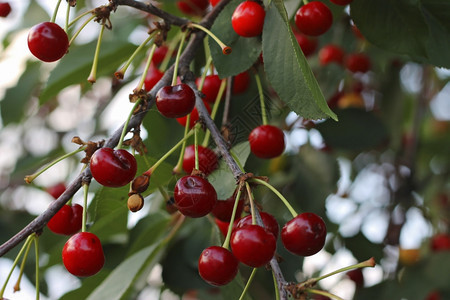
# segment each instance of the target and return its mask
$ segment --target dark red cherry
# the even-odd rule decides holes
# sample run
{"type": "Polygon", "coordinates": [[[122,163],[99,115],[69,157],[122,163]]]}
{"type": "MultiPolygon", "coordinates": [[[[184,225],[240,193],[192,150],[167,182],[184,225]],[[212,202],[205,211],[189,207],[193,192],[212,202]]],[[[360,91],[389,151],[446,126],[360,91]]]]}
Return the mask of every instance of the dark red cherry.
{"type": "Polygon", "coordinates": [[[11,7],[9,3],[10,2],[0,2],[0,17],[7,17],[11,11],[11,7]]]}
{"type": "Polygon", "coordinates": [[[63,263],[66,269],[72,274],[79,277],[84,277],[91,276],[99,272],[102,268],[105,260],[101,242],[95,234],[88,232],[81,232],[72,236],[65,244],[63,248],[62,255],[63,263]]]}
{"type": "MultiPolygon", "coordinates": [[[[218,219],[225,222],[230,222],[235,201],[235,197],[234,195],[229,198],[225,200],[218,200],[213,210],[212,209],[212,214],[218,219]]],[[[241,198],[238,203],[238,204],[235,216],[235,220],[239,219],[240,216],[243,210],[244,204],[244,202],[242,198],[241,198]]]]}
{"type": "Polygon", "coordinates": [[[64,205],[50,220],[47,224],[47,227],[53,232],[57,234],[66,235],[72,235],[76,233],[81,230],[82,224],[83,207],[78,204],[71,205],[73,206],[68,205],[64,205]]]}
{"type": "Polygon", "coordinates": [[[431,248],[434,252],[445,251],[450,251],[450,235],[448,234],[442,233],[434,235],[431,239],[431,248]]]}
{"type": "Polygon", "coordinates": [[[363,53],[354,53],[348,55],[345,61],[345,65],[348,70],[354,73],[361,72],[361,73],[365,73],[369,71],[371,67],[371,62],[369,56],[363,53]]]}
{"type": "Polygon", "coordinates": [[[300,46],[305,57],[307,57],[314,53],[316,51],[318,43],[316,38],[310,37],[303,34],[299,32],[294,32],[294,35],[299,45],[300,46]]]}
{"type": "Polygon", "coordinates": [[[226,236],[228,232],[229,224],[229,222],[223,221],[217,218],[214,218],[214,220],[219,229],[223,236],[226,236]]]}
{"type": "Polygon", "coordinates": [[[441,295],[439,291],[435,290],[433,291],[432,291],[426,296],[425,300],[444,300],[441,295]]]}
{"type": "Polygon", "coordinates": [[[344,56],[344,52],[341,47],[332,44],[328,44],[320,49],[319,54],[319,61],[321,65],[326,65],[331,63],[342,64],[343,62],[344,56]]]}
{"type": "Polygon", "coordinates": [[[323,34],[328,31],[332,24],[333,20],[333,16],[330,10],[327,5],[321,2],[317,1],[312,1],[300,7],[295,16],[295,23],[298,29],[303,33],[310,36],[318,36],[323,34]]]}
{"type": "Polygon", "coordinates": [[[245,72],[240,73],[234,77],[233,82],[232,93],[234,94],[238,94],[242,93],[246,91],[249,85],[250,81],[250,77],[247,71],[243,71],[245,72]]]}
{"type": "Polygon", "coordinates": [[[357,288],[360,288],[364,286],[364,276],[362,272],[362,269],[358,268],[359,269],[354,269],[347,272],[346,274],[349,278],[351,280],[355,283],[357,288]]]}
{"type": "Polygon", "coordinates": [[[177,1],[176,4],[180,11],[188,15],[198,16],[202,16],[204,13],[209,4],[209,0],[184,0],[180,1],[177,1]]]}
{"type": "Polygon", "coordinates": [[[60,26],[55,23],[51,22],[43,22],[32,27],[28,35],[28,46],[31,53],[37,58],[45,62],[53,62],[58,60],[63,57],[66,53],[68,49],[69,43],[68,37],[66,33],[60,26]]]}
{"type": "Polygon", "coordinates": [[[281,237],[283,244],[287,250],[297,255],[304,256],[309,256],[317,253],[322,249],[325,243],[326,233],[326,226],[323,220],[316,214],[307,212],[298,215],[283,226],[281,233],[281,237]]]}
{"type": "Polygon", "coordinates": [[[270,262],[271,258],[274,256],[276,249],[276,240],[273,234],[262,227],[257,225],[248,225],[234,230],[231,236],[230,245],[233,253],[239,261],[247,265],[255,268],[263,266],[270,262]]]}
{"type": "Polygon", "coordinates": [[[234,30],[237,34],[243,37],[252,37],[259,36],[262,32],[264,23],[265,13],[264,8],[257,2],[248,0],[239,4],[234,11],[232,15],[231,23],[234,30]]]}
{"type": "Polygon", "coordinates": [[[46,188],[46,192],[48,193],[55,199],[59,198],[61,195],[66,189],[65,183],[61,182],[57,184],[46,188]]]}
{"type": "Polygon", "coordinates": [[[166,56],[169,50],[167,46],[163,45],[162,45],[158,47],[157,47],[154,52],[152,58],[152,63],[156,66],[157,66],[161,63],[162,63],[166,56]]]}
{"type": "Polygon", "coordinates": [[[163,77],[164,73],[159,70],[158,68],[154,67],[154,65],[151,65],[148,71],[144,81],[144,87],[146,91],[150,91],[161,79],[163,77]]]}
{"type": "Polygon", "coordinates": [[[345,6],[346,5],[350,4],[353,0],[329,0],[333,3],[337,5],[345,6]]]}
{"type": "Polygon", "coordinates": [[[156,96],[156,105],[160,113],[164,116],[170,118],[179,118],[185,116],[190,113],[193,109],[195,105],[195,92],[186,84],[182,83],[172,86],[165,86],[159,90],[156,96]]]}
{"type": "Polygon", "coordinates": [[[217,195],[213,186],[205,179],[199,176],[193,175],[189,175],[181,178],[176,183],[174,191],[174,198],[175,204],[178,209],[183,215],[195,218],[204,216],[211,212],[215,205],[217,200],[217,195]]]}
{"type": "MultiPolygon", "coordinates": [[[[214,151],[206,147],[198,145],[198,149],[199,169],[206,175],[208,175],[214,171],[218,166],[218,158],[214,151]]],[[[191,174],[191,173],[195,166],[195,145],[190,145],[186,147],[183,160],[183,168],[186,173],[191,174]]]]}
{"type": "Polygon", "coordinates": [[[102,185],[109,187],[120,187],[129,183],[135,176],[137,169],[137,163],[135,157],[127,151],[123,149],[114,150],[110,148],[100,148],[92,156],[90,162],[90,168],[92,175],[96,181],[102,185]]]}
{"type": "Polygon", "coordinates": [[[212,7],[215,7],[217,4],[218,2],[219,4],[220,0],[209,0],[210,3],[212,7]]]}
{"type": "Polygon", "coordinates": [[[250,147],[253,154],[258,157],[267,159],[276,157],[282,154],[285,148],[284,134],[282,130],[275,126],[269,125],[261,125],[252,130],[249,136],[250,147]]]}
{"type": "Polygon", "coordinates": [[[212,246],[205,249],[201,254],[199,258],[198,265],[198,270],[201,277],[207,282],[212,285],[221,286],[226,284],[232,281],[237,274],[239,262],[230,251],[225,248],[217,246],[212,246]]]}
{"type": "MultiPolygon", "coordinates": [[[[275,237],[275,239],[277,239],[279,232],[279,225],[277,221],[271,214],[264,212],[260,212],[260,215],[264,225],[265,229],[272,233],[275,237]]],[[[247,226],[252,224],[252,217],[253,216],[249,215],[244,217],[239,220],[234,228],[239,228],[247,226]]]]}
{"type": "MultiPolygon", "coordinates": [[[[198,111],[196,107],[193,107],[195,108],[191,111],[190,116],[189,128],[191,128],[197,123],[199,119],[199,115],[198,111]]],[[[185,116],[176,119],[178,123],[184,127],[186,126],[187,116],[185,116]]],[[[209,114],[211,114],[211,110],[210,105],[206,102],[204,102],[204,104],[209,114]]]]}
{"type": "MultiPolygon", "coordinates": [[[[221,80],[218,75],[207,75],[205,78],[203,86],[201,92],[206,96],[202,99],[210,103],[214,103],[217,97],[221,84],[221,80]]],[[[196,84],[198,88],[200,86],[201,78],[196,78],[196,84]]]]}

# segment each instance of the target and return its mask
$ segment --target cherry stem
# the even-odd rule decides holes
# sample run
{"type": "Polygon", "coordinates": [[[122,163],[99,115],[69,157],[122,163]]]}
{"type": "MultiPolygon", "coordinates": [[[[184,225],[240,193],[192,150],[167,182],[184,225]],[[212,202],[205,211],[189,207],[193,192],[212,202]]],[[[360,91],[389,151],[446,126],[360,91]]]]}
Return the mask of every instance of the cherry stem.
{"type": "Polygon", "coordinates": [[[24,273],[24,269],[27,257],[28,257],[29,251],[31,247],[31,242],[27,243],[24,246],[26,245],[26,249],[24,255],[24,256],[22,259],[22,263],[21,263],[19,276],[16,283],[14,287],[14,292],[20,291],[20,285],[22,277],[24,273]]]}
{"type": "Polygon", "coordinates": [[[160,193],[166,202],[170,200],[170,197],[166,190],[160,185],[158,183],[158,186],[157,186],[160,193]]]}
{"type": "Polygon", "coordinates": [[[308,288],[304,290],[309,293],[316,294],[328,297],[329,298],[337,300],[344,300],[344,299],[336,295],[325,291],[309,288],[308,288]]]}
{"type": "Polygon", "coordinates": [[[141,99],[138,99],[134,104],[132,109],[131,109],[125,122],[123,127],[122,131],[117,147],[117,149],[121,149],[122,147],[123,141],[128,131],[127,129],[128,127],[129,122],[136,108],[137,108],[141,101],[141,99]]]}
{"type": "MultiPolygon", "coordinates": [[[[69,42],[69,46],[72,45],[72,44],[76,38],[86,26],[87,24],[95,18],[95,15],[92,15],[91,17],[86,20],[78,30],[74,33],[69,42]]],[[[88,13],[92,12],[90,11],[86,12],[88,13]]],[[[69,26],[70,28],[70,23],[69,26]]]]}
{"type": "Polygon", "coordinates": [[[231,237],[231,235],[235,218],[236,218],[236,214],[238,205],[241,195],[241,191],[242,190],[238,189],[233,207],[232,214],[230,220],[226,237],[222,246],[224,248],[229,249],[229,244],[231,237]]]}
{"type": "Polygon", "coordinates": [[[245,181],[246,189],[248,194],[251,210],[252,220],[252,224],[256,225],[257,224],[256,215],[255,209],[254,200],[251,189],[250,190],[250,186],[247,181],[246,183],[245,181]]]}
{"type": "Polygon", "coordinates": [[[232,50],[232,48],[226,45],[214,34],[209,30],[203,26],[199,24],[194,23],[190,23],[189,25],[188,23],[188,27],[195,28],[199,29],[203,31],[215,40],[221,48],[224,55],[228,55],[231,54],[232,50]]]}
{"type": "MultiPolygon", "coordinates": [[[[216,115],[224,92],[226,87],[226,79],[223,79],[219,88],[219,90],[216,98],[214,104],[211,114],[211,119],[214,120],[216,115]]],[[[202,144],[205,148],[208,145],[210,136],[211,134],[209,130],[207,130],[202,144]]]]}
{"type": "Polygon", "coordinates": [[[5,291],[7,284],[14,270],[18,263],[20,258],[28,246],[32,241],[33,238],[35,234],[34,232],[33,234],[29,235],[26,240],[24,244],[17,255],[14,261],[10,271],[1,290],[0,291],[0,299],[3,299],[3,295],[5,291]]]}
{"type": "MultiPolygon", "coordinates": [[[[89,13],[93,13],[93,10],[89,10],[85,12],[76,17],[68,24],[68,28],[70,28],[72,26],[79,20],[83,17],[89,14],[89,13]]],[[[96,16],[94,15],[93,15],[91,19],[96,16]]],[[[82,27],[84,27],[83,25],[82,27]]]]}
{"type": "Polygon", "coordinates": [[[185,216],[180,213],[176,215],[177,219],[177,220],[175,224],[172,228],[168,235],[167,235],[161,243],[160,245],[162,246],[168,244],[171,240],[176,234],[184,222],[186,218],[185,216]]]}
{"type": "Polygon", "coordinates": [[[372,256],[371,258],[363,262],[348,266],[334,271],[319,277],[313,278],[312,278],[306,282],[310,281],[317,282],[321,280],[339,273],[348,271],[354,269],[369,267],[374,267],[376,263],[375,264],[375,260],[372,256]]]}
{"type": "Polygon", "coordinates": [[[67,5],[66,11],[65,22],[65,27],[64,27],[67,34],[69,28],[68,26],[69,22],[70,10],[70,6],[68,2],[67,5]]]}
{"type": "Polygon", "coordinates": [[[275,272],[272,270],[273,279],[275,288],[275,297],[276,295],[275,299],[277,300],[280,300],[280,295],[278,287],[278,283],[276,277],[275,272]]]}
{"type": "Polygon", "coordinates": [[[98,63],[99,57],[100,48],[102,40],[105,27],[105,24],[102,24],[98,38],[97,44],[94,56],[94,58],[90,74],[87,80],[92,84],[96,82],[97,70],[98,63]]]}
{"type": "Polygon", "coordinates": [[[259,94],[260,101],[261,113],[262,121],[263,125],[267,125],[268,124],[267,115],[264,98],[264,95],[262,87],[261,80],[259,75],[255,70],[255,74],[254,74],[258,90],[259,94]]]}
{"type": "Polygon", "coordinates": [[[35,252],[35,256],[36,260],[35,265],[35,276],[36,294],[36,300],[39,300],[40,298],[39,283],[40,279],[39,265],[39,236],[35,234],[34,236],[35,252]]]}
{"type": "Polygon", "coordinates": [[[153,44],[144,69],[139,82],[135,90],[137,92],[141,90],[143,88],[148,71],[151,64],[152,58],[154,54],[156,48],[156,44],[153,44]]]}
{"type": "Polygon", "coordinates": [[[88,198],[89,184],[87,183],[83,183],[83,208],[82,223],[82,227],[81,231],[84,232],[86,232],[87,214],[87,206],[88,198]]]}
{"type": "Polygon", "coordinates": [[[305,5],[309,3],[309,1],[307,0],[303,0],[303,5],[305,5]]]}
{"type": "Polygon", "coordinates": [[[179,32],[168,45],[168,50],[164,59],[161,63],[160,65],[160,69],[161,71],[165,71],[166,70],[171,58],[174,51],[174,49],[176,45],[181,38],[181,34],[184,34],[181,32],[179,32]]]}
{"type": "Polygon", "coordinates": [[[81,147],[76,150],[66,154],[62,156],[51,162],[47,165],[42,168],[35,173],[34,174],[25,176],[24,181],[29,184],[33,182],[37,177],[50,168],[59,162],[71,156],[75,155],[75,154],[84,150],[86,149],[83,147],[81,147]]]}
{"type": "Polygon", "coordinates": [[[263,180],[256,178],[252,178],[251,180],[267,187],[280,198],[285,205],[288,209],[292,215],[294,217],[296,217],[298,215],[296,211],[293,208],[285,197],[276,189],[270,184],[263,180]]]}
{"type": "Polygon", "coordinates": [[[194,159],[195,169],[198,170],[199,170],[199,163],[198,146],[198,128],[196,125],[194,128],[194,159]]]}
{"type": "Polygon", "coordinates": [[[209,68],[212,62],[212,57],[208,55],[206,63],[204,67],[198,88],[199,91],[202,91],[204,84],[206,76],[209,70],[209,68]]]}
{"type": "Polygon", "coordinates": [[[245,172],[244,168],[236,154],[230,149],[230,154],[233,158],[241,171],[244,173],[245,173],[245,172]]]}
{"type": "MultiPolygon", "coordinates": [[[[178,170],[181,170],[184,158],[184,156],[187,140],[184,140],[180,153],[180,155],[176,166],[174,170],[178,172],[178,170]]],[[[190,122],[191,114],[188,114],[186,120],[185,128],[184,132],[184,136],[186,136],[188,134],[190,127],[190,122]]]]}
{"type": "Polygon", "coordinates": [[[61,5],[61,0],[57,0],[59,1],[56,4],[56,6],[51,19],[51,20],[49,21],[54,23],[56,19],[57,13],[59,9],[60,3],[61,5]]]}
{"type": "Polygon", "coordinates": [[[239,300],[243,300],[250,286],[251,282],[252,282],[257,270],[257,268],[253,268],[252,273],[250,275],[244,288],[239,299],[239,300]]]}
{"type": "Polygon", "coordinates": [[[180,45],[179,45],[178,49],[174,66],[174,70],[172,80],[172,86],[176,85],[177,81],[178,72],[178,68],[181,54],[186,37],[187,33],[188,32],[184,32],[181,37],[180,45]]]}

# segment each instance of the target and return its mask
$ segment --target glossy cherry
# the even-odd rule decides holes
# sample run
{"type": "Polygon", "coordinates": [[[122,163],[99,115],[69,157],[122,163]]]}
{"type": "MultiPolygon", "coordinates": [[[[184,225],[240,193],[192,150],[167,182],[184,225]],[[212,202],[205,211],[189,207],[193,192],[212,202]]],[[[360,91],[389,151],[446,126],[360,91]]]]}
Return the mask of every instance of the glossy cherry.
{"type": "Polygon", "coordinates": [[[325,243],[326,233],[326,226],[321,217],[313,213],[306,212],[298,215],[285,224],[281,232],[281,238],[283,244],[287,250],[297,255],[304,256],[309,256],[317,253],[322,249],[325,243]]]}
{"type": "Polygon", "coordinates": [[[299,32],[294,32],[294,35],[299,45],[300,46],[305,57],[307,57],[314,53],[316,51],[318,43],[316,38],[310,37],[303,34],[299,32]]]}
{"type": "Polygon", "coordinates": [[[66,53],[69,46],[69,42],[68,37],[66,33],[58,24],[51,22],[43,22],[32,27],[28,35],[28,46],[31,53],[36,57],[41,60],[45,62],[53,62],[58,60],[63,57],[66,53]]]}
{"type": "Polygon", "coordinates": [[[282,130],[275,126],[269,125],[261,125],[252,130],[249,136],[250,147],[253,154],[258,157],[267,159],[276,157],[282,154],[285,148],[284,134],[282,130]]]}
{"type": "Polygon", "coordinates": [[[182,83],[172,86],[166,86],[161,88],[158,92],[156,96],[156,105],[160,113],[164,116],[170,118],[177,118],[185,116],[190,113],[193,109],[195,105],[195,94],[193,90],[187,84],[182,83]]]}
{"type": "Polygon", "coordinates": [[[318,36],[323,34],[328,31],[332,24],[333,20],[333,16],[330,10],[327,5],[321,2],[317,1],[312,1],[300,7],[295,16],[295,23],[298,29],[303,33],[309,36],[318,36]]]}
{"type": "MultiPolygon", "coordinates": [[[[279,225],[277,221],[274,217],[274,216],[268,213],[264,212],[260,212],[260,215],[266,230],[273,234],[276,240],[278,238],[279,230],[279,225]]],[[[253,216],[249,215],[244,217],[239,220],[234,228],[236,229],[239,228],[247,226],[252,224],[252,217],[253,216]]]]}
{"type": "MultiPolygon", "coordinates": [[[[214,151],[206,147],[198,145],[198,149],[199,169],[206,175],[208,175],[214,171],[218,166],[218,158],[214,151]]],[[[190,175],[195,166],[195,145],[190,145],[186,147],[183,160],[183,166],[182,164],[183,170],[190,175]]]]}
{"type": "Polygon", "coordinates": [[[234,230],[231,236],[230,245],[233,253],[239,261],[249,266],[257,268],[266,265],[271,259],[275,253],[276,249],[276,240],[273,234],[262,227],[257,225],[248,225],[234,230]]]}
{"type": "Polygon", "coordinates": [[[250,81],[250,77],[247,71],[243,71],[245,72],[240,73],[234,77],[233,82],[232,93],[234,94],[238,94],[242,93],[246,91],[249,85],[250,81]]]}
{"type": "Polygon", "coordinates": [[[174,190],[174,198],[175,204],[178,209],[183,215],[195,218],[204,216],[211,212],[215,205],[217,200],[217,194],[213,186],[205,179],[196,175],[188,175],[179,179],[176,184],[174,190]]]}
{"type": "Polygon", "coordinates": [[[231,252],[225,248],[218,246],[212,246],[203,250],[199,258],[198,263],[198,270],[201,277],[207,282],[212,285],[221,286],[226,284],[232,281],[237,274],[239,262],[231,252]]]}
{"type": "Polygon", "coordinates": [[[346,274],[349,278],[351,280],[355,283],[357,288],[360,288],[364,286],[364,276],[362,270],[363,269],[357,268],[359,269],[354,269],[347,272],[346,274]]]}
{"type": "Polygon", "coordinates": [[[333,3],[337,5],[345,6],[346,5],[350,4],[353,0],[329,0],[333,3]]]}
{"type": "Polygon", "coordinates": [[[209,4],[209,0],[184,0],[180,1],[177,1],[176,4],[179,10],[184,13],[190,15],[196,16],[200,16],[204,14],[205,11],[209,4]]]}
{"type": "Polygon", "coordinates": [[[322,65],[326,65],[331,63],[342,64],[343,64],[344,54],[344,52],[341,47],[332,44],[328,44],[321,48],[318,55],[319,55],[319,63],[322,65]]]}
{"type": "MultiPolygon", "coordinates": [[[[229,226],[229,222],[223,221],[217,218],[214,218],[214,220],[220,231],[224,237],[227,235],[229,226]]],[[[236,223],[236,220],[235,221],[236,223]]]]}
{"type": "MultiPolygon", "coordinates": [[[[235,201],[235,196],[231,196],[231,197],[225,200],[218,200],[214,208],[211,213],[218,219],[225,222],[230,222],[235,201]]],[[[235,216],[235,220],[239,219],[239,217],[243,211],[244,203],[243,199],[241,198],[238,203],[238,204],[235,216]]]]}
{"type": "Polygon", "coordinates": [[[431,248],[434,252],[445,251],[450,251],[450,235],[448,234],[442,233],[434,235],[431,239],[431,248]]]}
{"type": "Polygon", "coordinates": [[[369,56],[363,53],[353,53],[348,55],[345,61],[345,65],[348,70],[354,73],[361,72],[361,73],[365,73],[369,71],[371,67],[371,62],[369,56]]]}
{"type": "Polygon", "coordinates": [[[151,65],[148,71],[144,81],[144,87],[146,91],[150,91],[161,79],[163,77],[164,73],[159,70],[158,68],[154,67],[154,65],[151,65]]]}
{"type": "Polygon", "coordinates": [[[92,156],[90,162],[90,168],[92,175],[96,181],[102,185],[109,187],[120,187],[129,183],[135,176],[137,169],[137,163],[135,157],[127,151],[123,149],[114,150],[110,148],[99,148],[92,156]]]}
{"type": "Polygon", "coordinates": [[[66,204],[53,216],[47,224],[47,227],[53,232],[57,234],[66,235],[72,235],[76,233],[81,230],[82,224],[83,207],[79,204],[69,205],[66,204]]]}
{"type": "MultiPolygon", "coordinates": [[[[198,111],[196,107],[193,107],[195,108],[191,111],[190,116],[189,128],[191,128],[197,123],[199,119],[199,115],[198,111]]],[[[176,119],[178,123],[184,127],[186,126],[187,116],[185,116],[176,119]]],[[[210,105],[206,102],[204,102],[204,104],[209,114],[211,114],[211,110],[210,105]]]]}
{"type": "Polygon", "coordinates": [[[101,242],[95,234],[88,232],[81,232],[72,236],[65,244],[62,251],[62,257],[65,268],[72,274],[79,277],[84,277],[91,276],[99,272],[102,268],[105,260],[101,242]]]}
{"type": "Polygon", "coordinates": [[[232,15],[231,21],[233,29],[239,36],[246,37],[253,37],[258,36],[262,33],[264,22],[265,15],[265,11],[263,7],[258,3],[254,1],[248,0],[239,4],[234,11],[232,15]]]}
{"type": "MultiPolygon", "coordinates": [[[[217,97],[221,84],[221,80],[218,75],[207,75],[205,78],[203,86],[201,92],[206,96],[202,99],[210,103],[214,103],[217,97]]],[[[199,87],[201,80],[201,78],[196,78],[196,83],[197,87],[199,87]]]]}
{"type": "Polygon", "coordinates": [[[47,193],[48,193],[55,199],[59,198],[61,195],[66,189],[65,183],[61,182],[49,187],[48,187],[45,189],[47,193]]]}
{"type": "Polygon", "coordinates": [[[11,11],[11,7],[9,3],[10,2],[0,2],[0,17],[7,17],[11,11]]]}

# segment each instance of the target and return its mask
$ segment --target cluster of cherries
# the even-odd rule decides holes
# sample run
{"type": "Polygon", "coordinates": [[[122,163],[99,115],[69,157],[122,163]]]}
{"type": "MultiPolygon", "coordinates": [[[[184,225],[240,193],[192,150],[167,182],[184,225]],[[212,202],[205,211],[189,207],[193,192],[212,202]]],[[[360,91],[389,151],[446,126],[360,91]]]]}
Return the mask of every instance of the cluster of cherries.
{"type": "Polygon", "coordinates": [[[7,2],[0,2],[0,17],[4,17],[4,18],[8,16],[9,15],[11,11],[11,7],[9,3],[7,2]]]}

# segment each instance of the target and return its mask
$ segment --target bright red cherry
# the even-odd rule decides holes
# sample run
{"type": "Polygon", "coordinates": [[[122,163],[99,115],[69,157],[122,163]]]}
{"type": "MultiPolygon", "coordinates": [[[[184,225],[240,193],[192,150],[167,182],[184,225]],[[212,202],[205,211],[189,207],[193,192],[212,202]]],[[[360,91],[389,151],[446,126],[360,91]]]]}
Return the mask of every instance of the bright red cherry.
{"type": "Polygon", "coordinates": [[[178,209],[183,215],[195,218],[204,216],[211,212],[215,205],[217,200],[217,194],[213,186],[205,179],[199,176],[193,175],[189,175],[181,178],[176,183],[174,191],[174,198],[175,204],[178,209]]]}
{"type": "Polygon", "coordinates": [[[144,81],[144,87],[146,91],[150,91],[161,79],[163,77],[164,73],[159,70],[158,68],[154,67],[154,65],[151,65],[148,71],[144,81]]]}
{"type": "Polygon", "coordinates": [[[316,214],[307,212],[298,215],[283,226],[281,233],[281,237],[283,244],[287,250],[297,255],[304,256],[309,256],[317,253],[322,249],[325,243],[326,233],[326,226],[323,220],[316,214]]]}
{"type": "Polygon", "coordinates": [[[360,288],[364,286],[364,276],[362,272],[362,269],[358,268],[359,269],[354,269],[350,271],[349,270],[346,274],[349,278],[351,280],[355,283],[357,288],[360,288]]]}
{"type": "Polygon", "coordinates": [[[333,3],[337,5],[345,6],[346,5],[350,4],[353,0],[329,0],[333,3]]]}
{"type": "Polygon", "coordinates": [[[449,234],[441,233],[442,234],[437,234],[432,237],[431,240],[431,248],[434,252],[445,251],[450,251],[450,236],[449,234]]]}
{"type": "Polygon", "coordinates": [[[164,60],[168,52],[168,47],[164,45],[160,45],[162,46],[157,47],[154,52],[152,58],[152,63],[156,65],[157,66],[164,60]]]}
{"type": "Polygon", "coordinates": [[[348,55],[345,61],[345,65],[348,70],[354,73],[361,72],[361,73],[365,73],[369,71],[371,67],[371,63],[370,59],[366,54],[362,53],[354,53],[348,55]]]}
{"type": "MultiPolygon", "coordinates": [[[[193,128],[196,123],[197,123],[199,119],[199,115],[198,111],[196,107],[193,107],[195,108],[191,111],[190,116],[189,128],[193,128]]],[[[178,123],[184,127],[186,126],[187,116],[185,116],[176,119],[178,123]]],[[[211,113],[211,109],[208,103],[206,102],[204,102],[204,104],[210,115],[211,113]]]]}
{"type": "MultiPolygon", "coordinates": [[[[214,151],[208,148],[198,145],[198,149],[199,169],[206,175],[208,175],[214,171],[218,166],[218,158],[214,151]]],[[[186,147],[183,160],[183,168],[186,173],[190,174],[195,166],[195,145],[190,145],[186,147]]]]}
{"type": "Polygon", "coordinates": [[[321,65],[325,65],[335,62],[333,63],[342,64],[343,62],[344,56],[344,52],[341,47],[332,44],[328,44],[320,49],[319,54],[319,61],[321,65]]]}
{"type": "Polygon", "coordinates": [[[234,30],[237,34],[243,37],[253,37],[258,36],[262,33],[264,22],[265,15],[265,11],[263,7],[258,3],[254,1],[248,0],[239,4],[234,11],[232,15],[231,23],[234,30]]]}
{"type": "Polygon", "coordinates": [[[76,233],[81,230],[82,224],[83,207],[79,204],[75,204],[71,206],[69,205],[64,205],[50,220],[47,224],[48,228],[53,232],[58,234],[67,235],[72,235],[76,233]]]}
{"type": "Polygon", "coordinates": [[[58,60],[63,57],[66,53],[68,49],[69,43],[68,37],[66,33],[60,26],[55,23],[51,22],[43,22],[32,27],[28,35],[28,46],[31,53],[36,57],[41,60],[45,62],[53,62],[58,60]]]}
{"type": "Polygon", "coordinates": [[[137,169],[137,163],[135,157],[127,151],[123,149],[114,150],[110,148],[100,148],[92,156],[90,162],[90,168],[92,175],[96,181],[102,185],[109,187],[120,187],[129,183],[135,176],[137,169]]]}
{"type": "Polygon", "coordinates": [[[105,260],[101,242],[95,234],[88,232],[81,232],[72,236],[65,244],[63,248],[62,255],[63,263],[66,269],[72,274],[79,277],[84,277],[91,276],[99,272],[102,268],[105,260]]]}
{"type": "Polygon", "coordinates": [[[234,77],[233,82],[232,93],[234,94],[238,94],[242,93],[246,91],[249,85],[250,81],[250,77],[247,71],[243,71],[245,72],[240,73],[234,77]]]}
{"type": "Polygon", "coordinates": [[[305,35],[299,32],[294,32],[294,35],[299,45],[300,46],[305,57],[307,57],[314,53],[316,51],[318,43],[316,38],[313,38],[305,35]]]}
{"type": "MultiPolygon", "coordinates": [[[[225,200],[218,200],[214,208],[211,213],[218,219],[225,222],[230,222],[235,201],[235,197],[234,195],[229,198],[225,200]]],[[[237,209],[236,211],[235,220],[238,219],[242,212],[243,211],[244,203],[243,199],[240,199],[238,203],[237,209]]]]}
{"type": "MultiPolygon", "coordinates": [[[[229,224],[229,222],[223,221],[217,218],[214,218],[214,220],[219,229],[223,236],[226,236],[228,232],[229,224]]],[[[236,224],[236,219],[235,222],[236,224]]]]}
{"type": "Polygon", "coordinates": [[[312,1],[300,7],[295,16],[295,23],[298,29],[303,33],[310,36],[318,36],[323,34],[328,31],[332,24],[333,20],[333,16],[328,6],[321,2],[317,1],[312,1]]]}
{"type": "Polygon", "coordinates": [[[7,2],[0,2],[0,17],[7,17],[11,11],[11,7],[9,3],[7,2]]]}
{"type": "MultiPolygon", "coordinates": [[[[275,239],[277,239],[279,232],[279,225],[277,221],[271,214],[264,212],[260,212],[261,218],[265,227],[265,229],[271,233],[275,236],[275,239]]],[[[249,215],[244,217],[239,220],[234,228],[236,229],[239,228],[247,226],[252,224],[252,217],[253,216],[249,215]]]]}
{"type": "Polygon", "coordinates": [[[177,118],[185,116],[190,113],[193,109],[195,105],[195,94],[193,90],[186,84],[182,83],[172,86],[166,86],[161,88],[158,92],[156,96],[156,105],[160,113],[164,116],[170,118],[177,118]]]}
{"type": "Polygon", "coordinates": [[[285,144],[284,135],[283,131],[277,127],[270,125],[261,125],[252,130],[249,136],[250,147],[253,154],[258,157],[267,159],[276,157],[282,154],[285,148],[285,144]]]}
{"type": "Polygon", "coordinates": [[[209,0],[210,3],[212,7],[215,7],[217,4],[218,2],[219,4],[220,0],[209,0]]]}
{"type": "Polygon", "coordinates": [[[236,258],[241,262],[249,266],[257,268],[265,265],[270,262],[271,258],[274,256],[276,249],[276,240],[273,234],[262,227],[257,225],[249,225],[233,230],[231,237],[230,243],[232,251],[236,258]]]}
{"type": "Polygon", "coordinates": [[[65,184],[61,182],[55,185],[51,186],[47,188],[46,187],[46,192],[48,193],[55,199],[59,198],[61,195],[66,189],[66,188],[65,184]]]}
{"type": "Polygon", "coordinates": [[[221,286],[226,284],[232,281],[237,274],[239,262],[231,252],[225,248],[217,246],[212,246],[205,249],[201,254],[199,258],[198,265],[198,270],[201,277],[207,282],[212,285],[221,286]]]}
{"type": "Polygon", "coordinates": [[[180,11],[186,14],[195,16],[199,16],[203,15],[205,11],[209,4],[209,0],[183,0],[181,1],[177,1],[176,4],[180,11]]]}
{"type": "MultiPolygon", "coordinates": [[[[214,103],[217,97],[221,84],[221,80],[218,75],[207,75],[205,78],[203,86],[201,92],[205,95],[204,100],[211,103],[214,103]]],[[[196,81],[196,85],[199,87],[201,80],[201,78],[197,78],[196,81]]]]}

